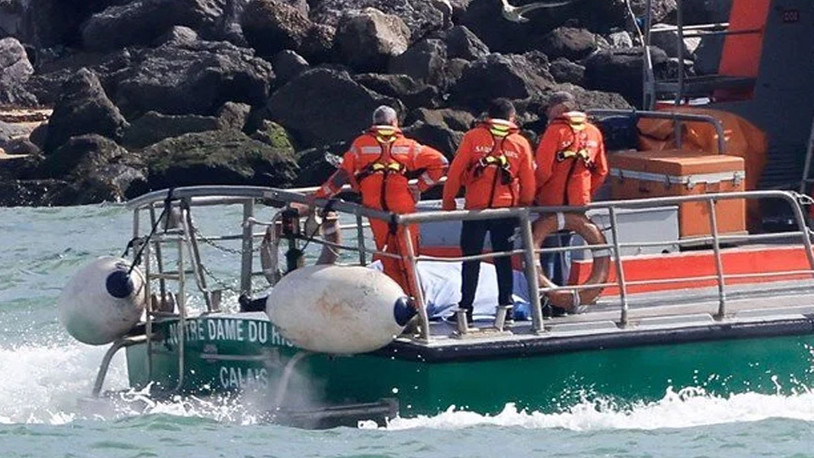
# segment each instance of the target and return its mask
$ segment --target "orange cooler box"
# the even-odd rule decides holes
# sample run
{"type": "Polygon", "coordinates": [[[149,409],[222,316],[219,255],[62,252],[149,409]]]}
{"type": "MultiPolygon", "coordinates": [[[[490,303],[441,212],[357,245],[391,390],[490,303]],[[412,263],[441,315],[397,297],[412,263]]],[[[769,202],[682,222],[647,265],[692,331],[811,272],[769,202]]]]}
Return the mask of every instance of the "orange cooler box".
{"type": "MultiPolygon", "coordinates": [[[[696,195],[714,193],[745,191],[745,165],[744,158],[724,155],[708,155],[697,152],[674,150],[658,151],[628,151],[609,154],[611,191],[614,200],[656,197],[696,195]]],[[[679,205],[679,235],[683,238],[711,234],[708,203],[704,202],[688,202],[679,205]]],[[[746,233],[745,206],[743,199],[718,201],[716,208],[718,230],[720,234],[746,233]]]]}

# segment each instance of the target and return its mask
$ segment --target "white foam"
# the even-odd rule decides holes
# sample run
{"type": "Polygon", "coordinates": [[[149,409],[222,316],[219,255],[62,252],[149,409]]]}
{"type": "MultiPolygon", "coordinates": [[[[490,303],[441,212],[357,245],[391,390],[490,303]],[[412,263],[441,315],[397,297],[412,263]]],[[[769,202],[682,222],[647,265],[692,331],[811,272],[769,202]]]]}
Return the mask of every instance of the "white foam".
{"type": "Polygon", "coordinates": [[[453,407],[436,416],[407,419],[397,418],[390,422],[387,429],[398,430],[421,428],[444,429],[456,429],[481,426],[517,427],[531,429],[561,428],[576,431],[601,430],[649,430],[669,428],[685,428],[717,424],[758,421],[770,418],[785,418],[814,422],[814,394],[808,391],[793,395],[768,395],[753,393],[733,394],[727,397],[712,396],[697,388],[686,388],[677,392],[670,388],[661,400],[649,403],[638,403],[626,408],[620,408],[604,400],[584,401],[561,413],[549,413],[518,411],[514,404],[507,404],[500,414],[492,416],[457,410],[453,407]]]}

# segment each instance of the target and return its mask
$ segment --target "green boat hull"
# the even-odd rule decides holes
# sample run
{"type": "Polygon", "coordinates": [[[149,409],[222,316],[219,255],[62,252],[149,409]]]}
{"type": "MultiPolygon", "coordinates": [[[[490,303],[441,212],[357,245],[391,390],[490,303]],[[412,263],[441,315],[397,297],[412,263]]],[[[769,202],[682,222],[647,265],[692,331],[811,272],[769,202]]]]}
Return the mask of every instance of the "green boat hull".
{"type": "Polygon", "coordinates": [[[151,384],[157,390],[212,394],[249,390],[269,394],[273,399],[307,406],[373,402],[383,398],[397,398],[401,416],[432,415],[452,406],[485,414],[496,414],[511,402],[521,409],[553,411],[569,407],[582,400],[600,398],[622,404],[662,399],[668,390],[697,387],[712,395],[726,395],[739,392],[792,393],[807,389],[814,380],[814,335],[808,334],[596,349],[527,356],[508,357],[504,355],[434,362],[422,361],[420,357],[399,357],[392,352],[341,357],[313,354],[304,357],[295,364],[288,364],[299,351],[283,338],[267,320],[248,318],[204,317],[187,321],[183,339],[177,334],[178,320],[163,321],[154,324],[154,332],[161,338],[152,344],[149,359],[147,344],[128,347],[127,356],[130,384],[139,389],[151,384]],[[179,351],[183,341],[183,379],[179,378],[179,351]],[[293,370],[283,389],[282,375],[287,365],[293,370]]]}

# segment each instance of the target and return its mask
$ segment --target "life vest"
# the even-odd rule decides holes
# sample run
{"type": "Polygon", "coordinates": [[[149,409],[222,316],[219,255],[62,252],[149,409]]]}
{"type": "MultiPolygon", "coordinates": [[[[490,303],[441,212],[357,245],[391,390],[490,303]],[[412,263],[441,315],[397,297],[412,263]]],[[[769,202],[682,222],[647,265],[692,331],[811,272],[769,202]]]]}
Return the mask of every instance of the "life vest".
{"type": "Polygon", "coordinates": [[[511,186],[516,178],[515,174],[511,167],[511,163],[504,150],[503,144],[510,134],[518,133],[520,130],[511,123],[507,121],[496,119],[492,119],[479,126],[489,131],[491,135],[493,144],[491,150],[471,166],[469,173],[471,182],[482,178],[485,171],[490,167],[494,167],[496,172],[493,176],[490,193],[490,207],[494,206],[494,200],[498,184],[509,187],[509,191],[512,196],[512,206],[516,203],[517,197],[511,186]]]}
{"type": "MultiPolygon", "coordinates": [[[[587,127],[587,114],[579,112],[570,112],[565,114],[563,118],[558,118],[555,122],[564,124],[568,126],[572,133],[572,138],[570,143],[566,145],[561,145],[561,149],[556,153],[556,161],[561,162],[566,160],[573,159],[575,164],[581,159],[586,167],[590,169],[594,167],[594,159],[587,147],[588,136],[585,131],[587,127]]],[[[575,167],[573,164],[569,175],[572,174],[575,167]]]]}
{"type": "Polygon", "coordinates": [[[401,132],[397,128],[388,126],[374,126],[366,133],[374,138],[381,148],[381,153],[376,161],[369,164],[355,175],[356,183],[361,183],[365,179],[375,174],[383,174],[385,180],[392,174],[404,175],[407,171],[407,166],[401,162],[394,159],[391,154],[391,146],[398,138],[397,133],[401,132]]]}

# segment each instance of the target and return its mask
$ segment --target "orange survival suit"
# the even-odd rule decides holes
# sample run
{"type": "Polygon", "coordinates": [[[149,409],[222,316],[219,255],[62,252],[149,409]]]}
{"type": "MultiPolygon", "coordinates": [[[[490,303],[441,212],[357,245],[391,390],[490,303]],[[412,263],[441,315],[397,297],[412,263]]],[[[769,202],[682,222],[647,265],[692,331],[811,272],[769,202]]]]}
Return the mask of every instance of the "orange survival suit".
{"type": "Polygon", "coordinates": [[[553,120],[544,133],[536,153],[537,204],[544,206],[556,206],[563,205],[582,206],[592,202],[592,196],[603,183],[608,173],[608,165],[601,131],[588,121],[586,113],[571,111],[553,120]]]}
{"type": "MultiPolygon", "coordinates": [[[[418,190],[422,192],[434,186],[444,175],[448,162],[441,152],[405,137],[399,128],[392,126],[372,126],[368,131],[355,139],[350,148],[344,155],[339,170],[316,192],[316,197],[325,198],[334,196],[345,183],[350,183],[354,190],[361,194],[362,204],[369,208],[403,214],[415,212],[416,200],[408,185],[409,177],[418,175],[418,190]]],[[[407,256],[402,227],[392,228],[388,222],[372,218],[370,222],[377,250],[407,256]]],[[[384,272],[402,286],[405,292],[415,297],[411,264],[389,257],[380,257],[384,272]]],[[[414,252],[418,254],[418,238],[419,228],[412,224],[410,231],[414,252]]]]}
{"type": "Polygon", "coordinates": [[[530,146],[515,124],[505,120],[489,119],[468,132],[463,138],[449,171],[443,194],[443,209],[448,210],[455,210],[455,198],[462,185],[465,189],[465,209],[501,208],[532,205],[535,190],[533,165],[530,146]]]}

